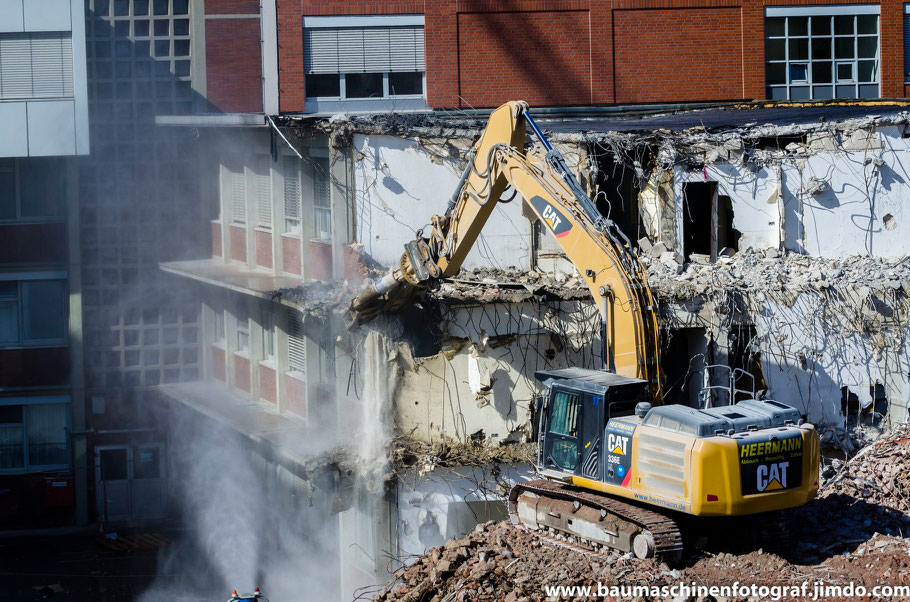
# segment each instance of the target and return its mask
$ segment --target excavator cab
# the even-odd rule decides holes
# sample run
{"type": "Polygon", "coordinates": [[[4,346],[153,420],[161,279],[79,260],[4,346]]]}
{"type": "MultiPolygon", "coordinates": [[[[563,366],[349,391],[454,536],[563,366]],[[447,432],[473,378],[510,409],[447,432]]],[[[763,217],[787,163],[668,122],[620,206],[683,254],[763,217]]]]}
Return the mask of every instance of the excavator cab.
{"type": "Polygon", "coordinates": [[[604,371],[579,368],[535,372],[535,377],[547,387],[548,395],[543,399],[539,414],[538,465],[543,472],[569,474],[600,480],[601,457],[604,452],[604,428],[611,419],[633,415],[637,404],[648,400],[647,381],[623,376],[604,371]]]}

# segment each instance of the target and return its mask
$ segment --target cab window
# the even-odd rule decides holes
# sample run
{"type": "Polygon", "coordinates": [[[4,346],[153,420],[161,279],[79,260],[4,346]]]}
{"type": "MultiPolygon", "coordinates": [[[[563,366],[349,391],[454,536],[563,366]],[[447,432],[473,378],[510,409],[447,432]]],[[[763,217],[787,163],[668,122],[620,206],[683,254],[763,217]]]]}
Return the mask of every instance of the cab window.
{"type": "Polygon", "coordinates": [[[557,434],[572,437],[577,437],[577,431],[579,403],[579,397],[576,395],[558,391],[554,393],[553,410],[553,418],[551,424],[551,432],[557,434]]]}

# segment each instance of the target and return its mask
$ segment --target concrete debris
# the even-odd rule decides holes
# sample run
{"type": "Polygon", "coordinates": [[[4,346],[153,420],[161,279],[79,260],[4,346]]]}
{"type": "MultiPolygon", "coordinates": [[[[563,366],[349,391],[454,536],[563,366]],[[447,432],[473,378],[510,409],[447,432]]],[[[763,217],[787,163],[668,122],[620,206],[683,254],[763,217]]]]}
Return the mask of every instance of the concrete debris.
{"type": "Polygon", "coordinates": [[[428,443],[404,437],[397,437],[388,444],[388,453],[390,462],[397,469],[417,467],[419,474],[427,474],[437,468],[465,466],[489,466],[495,464],[533,464],[536,454],[536,445],[531,443],[516,443],[496,446],[485,444],[480,437],[471,439],[467,442],[450,441],[439,441],[428,443]]]}
{"type": "Polygon", "coordinates": [[[523,272],[516,270],[477,269],[460,272],[457,276],[441,282],[438,288],[430,292],[431,297],[439,300],[453,302],[464,301],[485,303],[500,302],[516,303],[534,300],[582,300],[590,298],[590,294],[578,277],[567,277],[561,274],[552,274],[534,270],[523,272]]]}
{"type": "Polygon", "coordinates": [[[649,256],[642,257],[642,262],[647,265],[650,285],[662,299],[679,301],[692,299],[700,295],[733,291],[761,296],[792,297],[801,293],[824,293],[839,289],[849,296],[851,291],[861,294],[861,300],[869,297],[910,292],[910,263],[905,259],[889,259],[866,256],[856,256],[839,259],[820,258],[791,253],[781,254],[777,249],[748,250],[731,257],[723,254],[716,263],[712,263],[704,256],[693,255],[689,264],[682,266],[677,256],[675,263],[668,261],[670,255],[662,254],[659,261],[652,261],[649,256]]]}
{"type": "MultiPolygon", "coordinates": [[[[433,549],[396,573],[394,579],[373,601],[525,601],[547,599],[573,599],[573,596],[546,598],[545,586],[670,586],[681,583],[707,585],[755,584],[797,587],[808,580],[810,598],[816,580],[826,584],[854,582],[865,586],[910,584],[910,518],[904,505],[910,476],[910,430],[905,425],[841,465],[843,477],[825,486],[817,499],[802,507],[783,514],[785,529],[767,528],[753,539],[738,536],[750,521],[729,522],[702,537],[676,568],[654,560],[641,560],[616,552],[595,556],[542,542],[529,533],[515,529],[508,521],[483,523],[468,534],[433,549]]],[[[637,600],[656,599],[651,596],[622,595],[622,599],[637,600]]],[[[720,600],[758,600],[762,598],[745,595],[720,600]]],[[[580,596],[576,599],[603,599],[603,596],[580,596]]]]}

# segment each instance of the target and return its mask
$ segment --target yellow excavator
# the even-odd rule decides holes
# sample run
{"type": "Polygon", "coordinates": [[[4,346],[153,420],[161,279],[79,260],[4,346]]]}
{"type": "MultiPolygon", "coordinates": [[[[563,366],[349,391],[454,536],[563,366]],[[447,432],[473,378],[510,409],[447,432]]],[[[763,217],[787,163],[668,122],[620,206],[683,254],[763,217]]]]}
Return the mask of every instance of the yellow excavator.
{"type": "Polygon", "coordinates": [[[672,558],[681,554],[683,543],[678,522],[686,516],[737,516],[767,513],[804,504],[817,495],[820,440],[814,427],[804,421],[797,409],[769,399],[746,399],[727,406],[703,408],[662,404],[658,311],[644,269],[627,238],[601,214],[531,116],[526,103],[514,100],[493,111],[444,214],[431,217],[431,231],[406,244],[400,263],[353,298],[349,315],[354,323],[403,306],[432,281],[455,275],[503,193],[511,186],[551,232],[584,281],[602,313],[604,370],[569,368],[536,372],[547,392],[536,402],[539,419],[537,469],[543,478],[514,485],[508,498],[511,522],[543,537],[588,550],[616,549],[642,557],[672,558]],[[545,151],[526,150],[526,128],[530,127],[545,151]]]}

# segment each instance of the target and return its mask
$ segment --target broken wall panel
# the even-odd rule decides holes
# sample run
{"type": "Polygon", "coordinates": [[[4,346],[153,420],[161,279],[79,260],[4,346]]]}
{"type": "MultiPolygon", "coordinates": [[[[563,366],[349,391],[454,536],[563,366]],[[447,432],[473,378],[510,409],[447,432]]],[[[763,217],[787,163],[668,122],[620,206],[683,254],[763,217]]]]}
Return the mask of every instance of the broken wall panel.
{"type": "MultiPolygon", "coordinates": [[[[405,243],[414,239],[416,231],[426,225],[432,215],[444,212],[452,194],[456,191],[463,165],[460,161],[443,161],[427,152],[417,141],[390,136],[354,135],[354,172],[356,240],[364,245],[364,251],[384,266],[397,265],[405,243]]],[[[510,203],[497,206],[491,218],[498,225],[484,229],[468,256],[463,267],[468,268],[483,267],[529,269],[531,265],[531,225],[522,214],[520,197],[510,203]]]]}
{"type": "Polygon", "coordinates": [[[419,358],[409,356],[407,350],[399,347],[401,373],[395,393],[395,430],[421,441],[467,440],[473,435],[492,444],[527,441],[531,434],[530,413],[541,387],[534,377],[534,371],[550,368],[573,366],[596,368],[601,365],[600,356],[599,317],[592,303],[568,302],[551,307],[534,303],[485,305],[453,308],[445,317],[443,329],[447,334],[442,350],[434,356],[419,358]]]}

